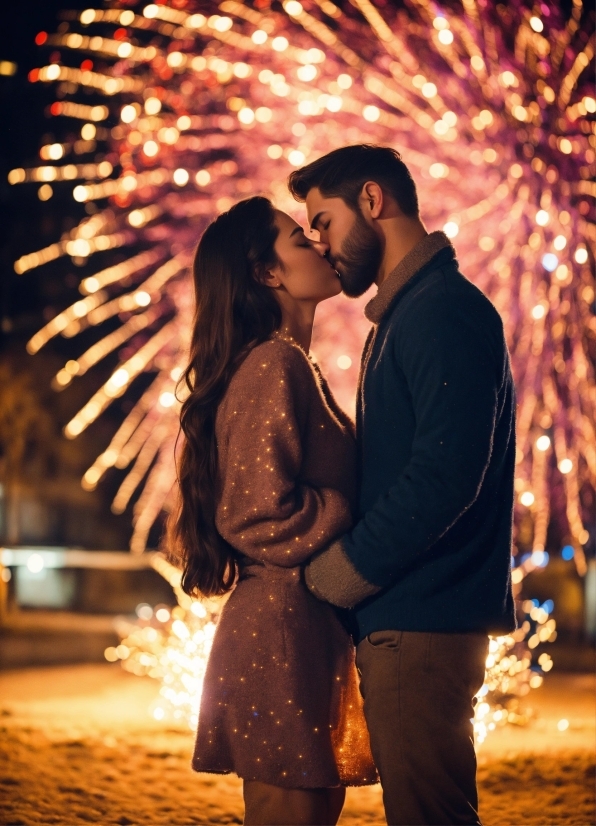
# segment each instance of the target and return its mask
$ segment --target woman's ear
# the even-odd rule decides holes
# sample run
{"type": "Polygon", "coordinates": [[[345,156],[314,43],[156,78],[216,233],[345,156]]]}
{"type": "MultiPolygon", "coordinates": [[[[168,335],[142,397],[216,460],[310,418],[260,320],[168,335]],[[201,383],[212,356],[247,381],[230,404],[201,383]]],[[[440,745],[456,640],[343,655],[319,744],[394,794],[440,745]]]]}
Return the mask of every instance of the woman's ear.
{"type": "Polygon", "coordinates": [[[277,267],[266,268],[262,266],[258,266],[255,271],[255,279],[260,283],[270,288],[277,289],[281,287],[281,282],[276,271],[277,267]]]}

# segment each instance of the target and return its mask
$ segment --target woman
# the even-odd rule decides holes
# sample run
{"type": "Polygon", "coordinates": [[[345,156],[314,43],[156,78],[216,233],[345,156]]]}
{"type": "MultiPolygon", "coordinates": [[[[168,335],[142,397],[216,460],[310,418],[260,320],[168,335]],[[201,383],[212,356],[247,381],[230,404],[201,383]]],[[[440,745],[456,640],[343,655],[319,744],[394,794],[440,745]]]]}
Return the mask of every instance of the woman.
{"type": "Polygon", "coordinates": [[[257,197],[238,203],[208,227],[199,244],[194,263],[196,310],[186,382],[189,392],[180,414],[185,440],[179,465],[180,501],[170,523],[171,548],[183,565],[182,587],[189,594],[216,595],[235,589],[224,607],[217,628],[205,678],[193,764],[195,771],[235,773],[244,779],[245,824],[336,824],[343,805],[346,786],[377,782],[358,691],[352,643],[331,606],[316,600],[303,585],[301,565],[350,525],[355,489],[355,450],[351,423],[338,407],[307,356],[317,303],[340,292],[339,277],[291,217],[274,209],[268,199],[257,197]]]}

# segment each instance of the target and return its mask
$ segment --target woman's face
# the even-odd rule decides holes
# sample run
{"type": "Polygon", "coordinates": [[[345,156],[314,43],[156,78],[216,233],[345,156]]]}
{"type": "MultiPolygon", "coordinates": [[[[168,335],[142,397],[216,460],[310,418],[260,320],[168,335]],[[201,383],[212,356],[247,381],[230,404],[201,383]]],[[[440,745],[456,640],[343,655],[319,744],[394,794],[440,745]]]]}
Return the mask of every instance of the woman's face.
{"type": "Polygon", "coordinates": [[[269,270],[273,281],[278,282],[293,299],[300,301],[320,301],[338,294],[341,290],[341,284],[338,275],[323,256],[325,249],[322,245],[306,238],[301,226],[286,213],[276,210],[275,223],[279,231],[274,247],[281,265],[269,270]]]}

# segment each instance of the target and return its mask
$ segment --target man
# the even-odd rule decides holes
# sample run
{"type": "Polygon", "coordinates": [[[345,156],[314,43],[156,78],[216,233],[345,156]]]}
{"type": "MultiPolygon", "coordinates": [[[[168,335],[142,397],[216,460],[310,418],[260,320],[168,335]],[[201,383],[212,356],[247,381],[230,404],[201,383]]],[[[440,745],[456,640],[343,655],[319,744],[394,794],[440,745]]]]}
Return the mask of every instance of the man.
{"type": "Polygon", "coordinates": [[[363,145],[340,148],[290,175],[289,187],[296,200],[305,201],[311,228],[317,230],[347,295],[360,296],[375,282],[379,289],[364,311],[373,326],[364,348],[357,411],[360,476],[359,522],[312,561],[306,570],[306,584],[317,597],[345,608],[353,608],[357,627],[357,662],[373,754],[380,774],[387,822],[391,824],[479,824],[472,723],[474,696],[483,684],[489,632],[510,632],[515,626],[510,574],[514,463],[514,390],[501,319],[489,300],[459,272],[453,247],[442,231],[428,234],[419,216],[416,187],[399,154],[390,148],[363,145]]]}

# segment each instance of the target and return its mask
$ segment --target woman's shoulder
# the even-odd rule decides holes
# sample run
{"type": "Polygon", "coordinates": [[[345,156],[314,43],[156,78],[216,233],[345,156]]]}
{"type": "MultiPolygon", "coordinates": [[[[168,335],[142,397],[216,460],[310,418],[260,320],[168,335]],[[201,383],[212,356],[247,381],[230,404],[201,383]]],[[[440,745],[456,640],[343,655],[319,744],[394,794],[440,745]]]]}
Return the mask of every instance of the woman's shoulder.
{"type": "Polygon", "coordinates": [[[253,423],[257,420],[265,422],[269,417],[265,412],[276,411],[282,415],[289,415],[301,421],[306,417],[316,389],[316,378],[307,357],[298,346],[283,340],[272,339],[254,346],[241,363],[232,377],[218,409],[216,426],[220,438],[225,438],[225,431],[232,427],[237,429],[241,420],[253,423]]]}
{"type": "Polygon", "coordinates": [[[248,381],[260,379],[266,381],[275,376],[291,376],[296,379],[300,377],[314,379],[312,367],[307,356],[301,348],[290,340],[276,336],[253,347],[237,370],[236,377],[240,380],[248,381]]]}
{"type": "Polygon", "coordinates": [[[292,389],[298,387],[300,391],[298,395],[308,395],[309,384],[316,389],[316,379],[311,365],[304,351],[297,345],[286,339],[275,337],[253,347],[239,365],[231,380],[226,393],[227,400],[249,397],[256,402],[259,398],[263,401],[273,395],[291,395],[292,389]]]}

